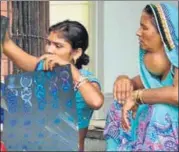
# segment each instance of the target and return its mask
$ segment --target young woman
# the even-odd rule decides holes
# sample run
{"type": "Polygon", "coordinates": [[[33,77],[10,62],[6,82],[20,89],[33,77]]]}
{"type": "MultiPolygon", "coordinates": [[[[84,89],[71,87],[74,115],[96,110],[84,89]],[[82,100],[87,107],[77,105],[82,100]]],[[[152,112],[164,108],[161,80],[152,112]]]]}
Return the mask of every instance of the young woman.
{"type": "Polygon", "coordinates": [[[85,137],[87,133],[89,124],[93,111],[94,110],[99,109],[102,105],[104,101],[103,95],[100,90],[100,85],[97,79],[93,75],[92,73],[88,71],[83,69],[83,65],[87,65],[89,61],[89,57],[85,52],[88,46],[88,35],[87,31],[83,25],[76,21],[65,20],[65,21],[58,23],[54,25],[49,28],[49,33],[45,49],[46,53],[41,57],[37,58],[26,53],[12,42],[12,40],[8,38],[8,35],[6,35],[5,41],[3,44],[3,49],[4,53],[18,65],[18,66],[27,71],[40,70],[51,70],[57,65],[63,65],[70,64],[72,73],[73,80],[76,87],[78,89],[76,93],[76,101],[78,117],[79,137],[79,150],[82,151],[84,150],[84,145],[85,137]]]}

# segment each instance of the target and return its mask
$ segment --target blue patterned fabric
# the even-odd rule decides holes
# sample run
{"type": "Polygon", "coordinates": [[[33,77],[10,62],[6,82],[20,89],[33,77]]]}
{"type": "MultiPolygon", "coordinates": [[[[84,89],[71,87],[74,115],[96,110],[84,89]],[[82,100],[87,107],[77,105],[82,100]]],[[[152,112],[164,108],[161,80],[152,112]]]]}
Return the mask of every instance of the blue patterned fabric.
{"type": "MultiPolygon", "coordinates": [[[[121,105],[116,101],[114,101],[111,106],[107,116],[105,129],[104,134],[106,140],[107,148],[106,146],[107,151],[178,151],[179,146],[178,139],[178,107],[168,104],[156,104],[150,105],[146,104],[139,106],[135,119],[132,119],[131,114],[129,116],[129,120],[131,124],[131,129],[128,133],[124,131],[121,126],[121,105]]],[[[168,74],[164,80],[162,80],[158,77],[147,70],[144,64],[144,56],[147,51],[140,49],[139,58],[140,74],[143,84],[146,89],[154,88],[158,88],[167,86],[171,86],[173,83],[174,67],[178,68],[178,9],[166,3],[161,4],[156,6],[154,5],[150,5],[153,10],[157,24],[165,49],[165,51],[171,63],[171,69],[168,74]],[[172,39],[169,43],[163,38],[167,35],[162,34],[162,29],[159,28],[159,24],[161,24],[156,16],[156,14],[161,10],[163,10],[165,16],[160,16],[160,19],[166,19],[169,27],[170,35],[172,39]],[[173,41],[174,46],[172,45],[172,41],[173,41]]]]}
{"type": "MultiPolygon", "coordinates": [[[[92,116],[94,110],[87,105],[85,101],[80,92],[80,91],[77,90],[76,93],[75,98],[76,96],[76,102],[78,117],[78,125],[79,129],[86,128],[89,126],[90,120],[92,116]]],[[[81,76],[82,74],[85,78],[86,76],[90,82],[93,82],[98,84],[100,88],[100,84],[99,82],[94,76],[91,72],[90,72],[86,70],[82,69],[80,70],[81,76]]],[[[42,70],[43,68],[43,61],[41,61],[37,66],[36,70],[42,70]]]]}

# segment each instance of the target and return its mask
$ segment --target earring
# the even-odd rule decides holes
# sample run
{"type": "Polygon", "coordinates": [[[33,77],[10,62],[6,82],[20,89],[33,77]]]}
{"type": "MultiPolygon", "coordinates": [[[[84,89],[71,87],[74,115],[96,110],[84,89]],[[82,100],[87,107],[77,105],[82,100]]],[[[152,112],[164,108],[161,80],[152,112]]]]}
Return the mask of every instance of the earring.
{"type": "Polygon", "coordinates": [[[72,59],[74,66],[76,64],[76,60],[74,59],[72,59]]]}

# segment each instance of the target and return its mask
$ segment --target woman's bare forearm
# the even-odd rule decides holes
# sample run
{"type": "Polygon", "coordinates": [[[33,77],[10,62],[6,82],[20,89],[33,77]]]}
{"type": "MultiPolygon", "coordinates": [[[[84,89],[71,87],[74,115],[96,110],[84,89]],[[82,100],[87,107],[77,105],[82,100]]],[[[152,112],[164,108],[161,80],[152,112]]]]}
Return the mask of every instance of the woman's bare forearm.
{"type": "Polygon", "coordinates": [[[178,89],[172,86],[168,86],[170,87],[166,87],[151,89],[145,89],[142,95],[142,96],[144,103],[151,104],[163,103],[168,104],[177,105],[178,107],[178,89]]]}
{"type": "Polygon", "coordinates": [[[92,108],[96,110],[97,110],[103,105],[104,101],[104,97],[102,93],[101,94],[100,89],[98,85],[99,84],[88,82],[87,82],[79,88],[79,90],[81,93],[87,104],[92,108]]]}
{"type": "Polygon", "coordinates": [[[20,68],[26,71],[34,71],[35,68],[38,61],[37,57],[31,55],[27,53],[19,47],[10,39],[6,40],[3,44],[3,53],[11,60],[20,68]]]}
{"type": "MultiPolygon", "coordinates": [[[[103,105],[104,101],[104,97],[101,91],[100,92],[100,88],[97,83],[93,82],[94,83],[90,82],[85,82],[84,84],[80,86],[79,90],[81,93],[84,99],[88,105],[92,108],[96,110],[100,108],[103,105]]],[[[71,67],[72,71],[73,79],[74,81],[78,81],[81,74],[80,73],[77,68],[72,65],[71,67]]]]}
{"type": "Polygon", "coordinates": [[[179,101],[178,96],[178,68],[175,68],[175,73],[174,78],[173,85],[159,88],[149,89],[145,89],[142,95],[144,102],[149,104],[162,103],[170,104],[178,106],[178,99],[179,101]]]}

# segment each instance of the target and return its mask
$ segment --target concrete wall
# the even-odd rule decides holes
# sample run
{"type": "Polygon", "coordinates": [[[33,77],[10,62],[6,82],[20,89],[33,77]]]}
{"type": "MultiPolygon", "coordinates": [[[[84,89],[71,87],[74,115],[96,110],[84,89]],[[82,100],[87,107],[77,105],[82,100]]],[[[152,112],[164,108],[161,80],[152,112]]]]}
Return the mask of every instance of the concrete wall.
{"type": "Polygon", "coordinates": [[[83,24],[87,30],[89,34],[89,46],[86,52],[90,57],[90,64],[84,67],[88,69],[95,71],[94,70],[94,68],[92,68],[94,64],[94,60],[95,59],[91,58],[93,53],[93,49],[92,47],[94,40],[93,32],[91,28],[92,28],[93,23],[90,19],[91,11],[91,4],[94,2],[86,1],[50,1],[50,15],[49,13],[50,19],[50,25],[52,25],[58,22],[60,22],[66,20],[66,19],[79,21],[79,22],[83,24]]]}

